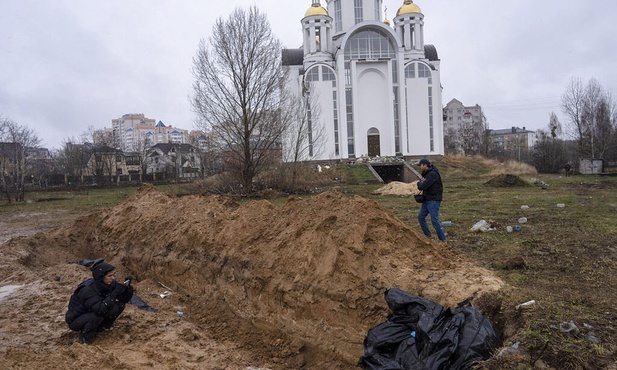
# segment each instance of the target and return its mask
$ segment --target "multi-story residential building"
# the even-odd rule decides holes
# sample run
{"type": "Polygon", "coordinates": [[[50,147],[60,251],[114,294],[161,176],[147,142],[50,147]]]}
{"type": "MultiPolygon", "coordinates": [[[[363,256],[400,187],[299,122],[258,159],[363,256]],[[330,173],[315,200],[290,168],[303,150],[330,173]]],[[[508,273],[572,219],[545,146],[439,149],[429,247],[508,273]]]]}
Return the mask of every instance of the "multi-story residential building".
{"type": "Polygon", "coordinates": [[[475,154],[479,151],[483,136],[486,129],[486,121],[480,105],[466,106],[457,99],[453,99],[447,103],[443,110],[443,119],[444,133],[446,145],[446,152],[459,153],[475,154]]]}
{"type": "Polygon", "coordinates": [[[92,144],[96,146],[107,145],[112,147],[116,147],[120,148],[119,142],[120,144],[119,138],[116,137],[114,129],[106,127],[102,129],[96,130],[92,135],[92,144]]]}
{"type": "Polygon", "coordinates": [[[181,144],[188,143],[189,138],[189,134],[188,130],[177,128],[170,125],[166,125],[161,121],[156,122],[156,120],[147,118],[142,114],[126,114],[117,119],[112,119],[112,128],[120,150],[133,152],[136,151],[141,152],[154,145],[161,143],[170,143],[181,144]]]}
{"type": "Polygon", "coordinates": [[[536,132],[528,130],[524,127],[512,127],[509,129],[503,129],[489,130],[489,133],[492,140],[492,152],[497,155],[502,156],[508,159],[514,159],[519,160],[524,160],[535,144],[537,140],[536,132]]]}
{"type": "Polygon", "coordinates": [[[209,144],[211,140],[209,135],[200,130],[194,130],[190,132],[188,138],[188,143],[196,147],[201,151],[206,151],[211,149],[209,144]]]}
{"type": "MultiPolygon", "coordinates": [[[[319,0],[314,0],[302,19],[303,48],[283,50],[283,66],[290,72],[286,88],[299,97],[308,94],[313,97],[307,109],[311,130],[323,132],[321,143],[311,142],[312,136],[308,135],[306,147],[310,149],[320,145],[320,150],[311,151],[309,160],[353,159],[363,156],[401,156],[405,157],[439,155],[444,154],[440,62],[435,46],[424,43],[424,15],[419,7],[410,0],[405,0],[397,12],[392,25],[383,16],[383,0],[326,0],[327,8],[322,7],[319,0]],[[313,107],[318,107],[319,117],[312,117],[313,107]]],[[[283,150],[290,150],[291,144],[283,142],[283,150]]]]}
{"type": "Polygon", "coordinates": [[[483,124],[485,120],[484,117],[481,106],[477,104],[473,106],[466,106],[457,99],[453,99],[447,103],[443,110],[444,127],[444,131],[453,130],[467,130],[475,125],[483,124]]]}

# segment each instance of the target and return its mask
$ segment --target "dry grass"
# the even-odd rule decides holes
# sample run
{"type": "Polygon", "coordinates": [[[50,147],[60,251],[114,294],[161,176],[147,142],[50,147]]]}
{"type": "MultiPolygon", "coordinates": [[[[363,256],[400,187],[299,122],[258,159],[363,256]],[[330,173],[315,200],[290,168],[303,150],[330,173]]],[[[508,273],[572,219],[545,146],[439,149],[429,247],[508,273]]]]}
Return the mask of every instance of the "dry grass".
{"type": "Polygon", "coordinates": [[[491,159],[480,156],[467,157],[465,156],[456,155],[454,156],[447,156],[435,161],[435,165],[439,168],[441,172],[447,173],[450,177],[463,178],[476,177],[479,175],[497,176],[503,174],[510,174],[534,176],[537,175],[537,170],[532,166],[524,163],[513,161],[500,162],[494,159],[491,159]]]}

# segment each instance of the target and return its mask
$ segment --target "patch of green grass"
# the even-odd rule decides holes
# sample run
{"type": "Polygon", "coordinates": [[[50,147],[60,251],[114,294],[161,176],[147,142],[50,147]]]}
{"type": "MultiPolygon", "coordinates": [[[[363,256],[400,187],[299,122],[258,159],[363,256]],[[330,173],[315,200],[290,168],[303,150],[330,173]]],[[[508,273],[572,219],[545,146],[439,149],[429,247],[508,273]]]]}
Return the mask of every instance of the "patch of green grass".
{"type": "Polygon", "coordinates": [[[379,180],[376,178],[366,165],[354,164],[356,165],[343,165],[339,167],[343,171],[344,177],[349,184],[380,184],[379,180]]]}
{"type": "Polygon", "coordinates": [[[0,214],[3,212],[19,212],[42,211],[52,210],[62,208],[78,211],[85,211],[102,207],[114,206],[132,194],[136,188],[123,188],[94,189],[65,191],[67,190],[57,191],[33,192],[26,193],[25,202],[0,202],[0,214]]]}
{"type": "MultiPolygon", "coordinates": [[[[532,184],[537,179],[545,184],[522,187],[495,187],[484,185],[491,177],[476,169],[473,176],[459,168],[452,170],[440,166],[444,182],[444,199],[440,213],[440,219],[452,221],[453,226],[445,228],[449,239],[448,246],[479,265],[493,270],[514,290],[503,298],[504,313],[523,302],[534,299],[541,308],[528,311],[518,319],[509,316],[492,318],[495,322],[506,321],[520,328],[518,334],[531,352],[531,357],[539,356],[546,342],[550,341],[552,351],[559,352],[565,357],[591,361],[597,354],[593,344],[586,342],[581,345],[580,340],[547,327],[572,320],[581,326],[585,323],[593,324],[595,336],[601,338],[603,350],[610,348],[613,353],[617,353],[617,333],[613,330],[615,311],[617,304],[617,250],[613,242],[617,237],[617,197],[617,178],[604,179],[600,182],[593,176],[577,176],[566,178],[555,175],[537,175],[522,178],[532,184]],[[471,226],[482,219],[491,221],[495,229],[487,232],[471,232],[471,226]],[[521,231],[508,233],[505,226],[521,225],[521,231]],[[520,223],[520,217],[525,217],[528,222],[520,223]],[[562,202],[566,207],[557,207],[562,202]]],[[[395,213],[400,219],[419,230],[415,216],[419,207],[413,200],[391,196],[377,196],[367,195],[395,213]]],[[[546,359],[554,367],[559,368],[558,356],[546,359]]],[[[601,368],[600,363],[588,362],[585,368],[601,368]]],[[[609,358],[600,360],[603,365],[611,362],[609,358]]]]}

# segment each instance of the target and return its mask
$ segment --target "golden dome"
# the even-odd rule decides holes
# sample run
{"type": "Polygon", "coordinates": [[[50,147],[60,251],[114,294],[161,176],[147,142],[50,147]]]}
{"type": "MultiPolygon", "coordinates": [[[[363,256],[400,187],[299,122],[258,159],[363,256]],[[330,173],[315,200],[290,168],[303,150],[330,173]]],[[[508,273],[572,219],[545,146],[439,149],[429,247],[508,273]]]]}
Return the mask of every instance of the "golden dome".
{"type": "Polygon", "coordinates": [[[397,16],[404,14],[417,13],[421,13],[421,12],[420,8],[416,5],[414,4],[412,0],[405,0],[403,5],[399,8],[397,12],[397,16]]]}
{"type": "Polygon", "coordinates": [[[319,15],[326,15],[327,17],[328,13],[327,10],[322,7],[319,2],[314,2],[310,8],[306,11],[305,16],[305,17],[319,15]]]}

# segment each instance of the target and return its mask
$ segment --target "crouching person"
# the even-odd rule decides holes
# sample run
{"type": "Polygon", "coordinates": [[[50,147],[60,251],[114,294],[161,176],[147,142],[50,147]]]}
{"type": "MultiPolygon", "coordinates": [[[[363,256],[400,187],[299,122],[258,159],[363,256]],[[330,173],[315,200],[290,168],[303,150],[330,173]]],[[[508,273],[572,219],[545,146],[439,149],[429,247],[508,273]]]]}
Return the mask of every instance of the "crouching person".
{"type": "Polygon", "coordinates": [[[125,283],[119,283],[115,281],[115,267],[105,262],[101,262],[91,268],[93,277],[81,283],[76,289],[70,299],[65,319],[70,329],[79,332],[79,342],[85,344],[92,344],[97,332],[111,329],[114,322],[123,311],[126,303],[130,301],[133,295],[133,288],[130,284],[132,277],[127,277],[125,283]]]}

